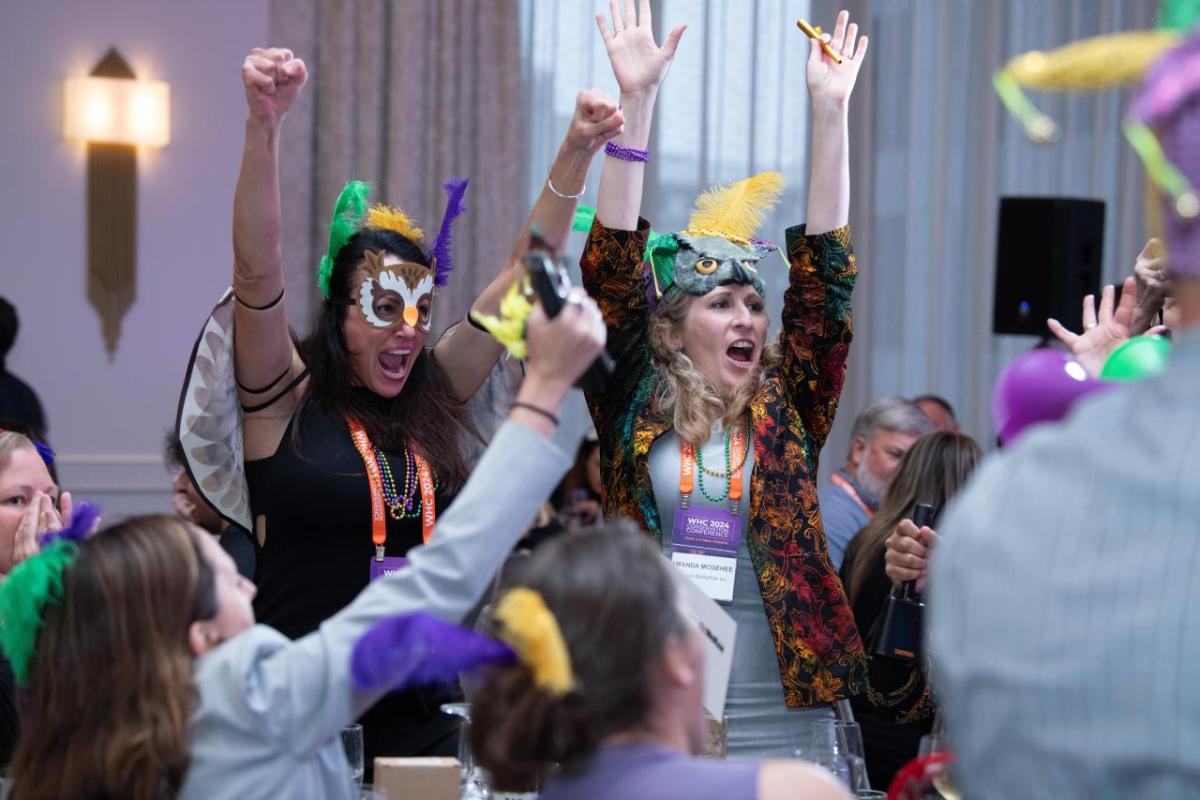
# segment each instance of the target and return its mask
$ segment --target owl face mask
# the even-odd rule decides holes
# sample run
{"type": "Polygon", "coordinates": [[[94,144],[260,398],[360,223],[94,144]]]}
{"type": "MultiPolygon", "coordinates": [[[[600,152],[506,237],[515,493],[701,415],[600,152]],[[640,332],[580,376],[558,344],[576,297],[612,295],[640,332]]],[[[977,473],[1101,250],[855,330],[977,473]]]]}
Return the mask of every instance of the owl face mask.
{"type": "Polygon", "coordinates": [[[405,323],[426,333],[431,327],[435,277],[434,271],[424,265],[402,261],[383,252],[366,251],[362,265],[365,274],[357,292],[357,308],[365,322],[375,328],[386,329],[405,323]]]}

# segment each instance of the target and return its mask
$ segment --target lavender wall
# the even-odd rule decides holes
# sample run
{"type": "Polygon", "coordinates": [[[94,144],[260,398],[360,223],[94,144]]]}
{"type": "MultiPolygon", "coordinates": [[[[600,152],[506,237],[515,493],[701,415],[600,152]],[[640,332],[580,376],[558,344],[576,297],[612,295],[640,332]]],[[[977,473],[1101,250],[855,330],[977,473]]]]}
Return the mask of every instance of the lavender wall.
{"type": "Polygon", "coordinates": [[[36,388],[46,407],[64,487],[101,501],[110,520],[132,511],[169,510],[169,494],[160,454],[162,432],[173,421],[182,374],[196,331],[229,280],[231,200],[240,154],[245,109],[239,67],[250,47],[266,42],[268,27],[268,0],[209,0],[185,3],[156,0],[48,0],[0,3],[0,175],[4,181],[0,194],[0,292],[18,307],[23,327],[8,367],[36,388]],[[118,349],[112,362],[105,355],[98,319],[85,298],[85,160],[82,146],[61,140],[61,80],[86,73],[112,44],[118,47],[139,76],[163,80],[171,84],[172,142],[163,150],[138,154],[138,298],[126,316],[118,349]]]}

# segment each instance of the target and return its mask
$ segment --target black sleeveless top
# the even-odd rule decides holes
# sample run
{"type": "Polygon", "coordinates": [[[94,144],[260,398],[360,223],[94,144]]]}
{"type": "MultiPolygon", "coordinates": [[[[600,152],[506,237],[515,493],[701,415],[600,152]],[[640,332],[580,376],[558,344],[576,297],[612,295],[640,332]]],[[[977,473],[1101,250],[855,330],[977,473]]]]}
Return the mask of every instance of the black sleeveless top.
{"type": "MultiPolygon", "coordinates": [[[[343,419],[310,414],[302,424],[294,416],[273,456],[246,462],[246,474],[256,531],[265,516],[265,541],[261,542],[255,579],[258,589],[254,603],[257,620],[295,639],[315,631],[321,623],[351,602],[369,583],[370,559],[374,557],[370,490],[365,468],[343,419]],[[292,428],[299,425],[299,452],[292,428]]],[[[457,755],[456,722],[437,711],[443,696],[427,692],[402,692],[389,695],[362,717],[367,770],[376,756],[457,755]]],[[[386,555],[402,556],[423,541],[420,518],[396,521],[388,514],[386,555]]],[[[406,458],[403,452],[385,451],[396,486],[402,493],[406,478],[406,458]]],[[[435,500],[439,516],[452,499],[439,491],[435,500]]],[[[357,389],[373,401],[387,402],[364,389],[357,389]]]]}

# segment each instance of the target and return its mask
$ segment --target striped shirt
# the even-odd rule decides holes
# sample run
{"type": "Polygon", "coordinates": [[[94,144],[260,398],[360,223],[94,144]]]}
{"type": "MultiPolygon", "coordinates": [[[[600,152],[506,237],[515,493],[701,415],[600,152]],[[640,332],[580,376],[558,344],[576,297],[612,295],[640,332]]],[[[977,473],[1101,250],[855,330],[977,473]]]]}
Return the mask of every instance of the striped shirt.
{"type": "Polygon", "coordinates": [[[964,796],[974,798],[1200,798],[1200,331],[1192,330],[1177,343],[1168,371],[1154,379],[1120,388],[1082,403],[1066,423],[1029,432],[1013,449],[989,459],[943,520],[941,541],[931,569],[929,630],[934,680],[959,760],[964,796]]]}

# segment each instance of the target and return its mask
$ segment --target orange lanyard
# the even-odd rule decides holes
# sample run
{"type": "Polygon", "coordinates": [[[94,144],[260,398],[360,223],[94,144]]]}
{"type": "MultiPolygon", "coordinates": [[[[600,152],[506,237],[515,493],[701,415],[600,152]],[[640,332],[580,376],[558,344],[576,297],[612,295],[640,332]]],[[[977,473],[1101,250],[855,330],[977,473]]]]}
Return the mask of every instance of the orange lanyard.
{"type": "MultiPolygon", "coordinates": [[[[362,425],[355,419],[347,417],[347,421],[353,442],[363,461],[370,487],[372,519],[372,540],[376,550],[376,560],[383,561],[387,537],[387,521],[383,488],[383,479],[375,454],[375,449],[362,425]]],[[[413,451],[412,455],[417,468],[422,498],[422,536],[425,543],[430,540],[436,521],[435,495],[431,468],[421,455],[413,451]]]]}
{"type": "Polygon", "coordinates": [[[874,512],[865,503],[852,485],[838,474],[834,473],[830,477],[831,482],[843,489],[850,497],[866,514],[869,519],[873,517],[874,512]]]}
{"type": "MultiPolygon", "coordinates": [[[[731,437],[730,452],[730,466],[728,495],[734,515],[738,513],[738,505],[743,495],[743,469],[747,448],[746,428],[740,425],[731,437]]],[[[681,505],[687,509],[691,494],[695,488],[696,472],[695,445],[680,439],[680,482],[681,505]]]]}

